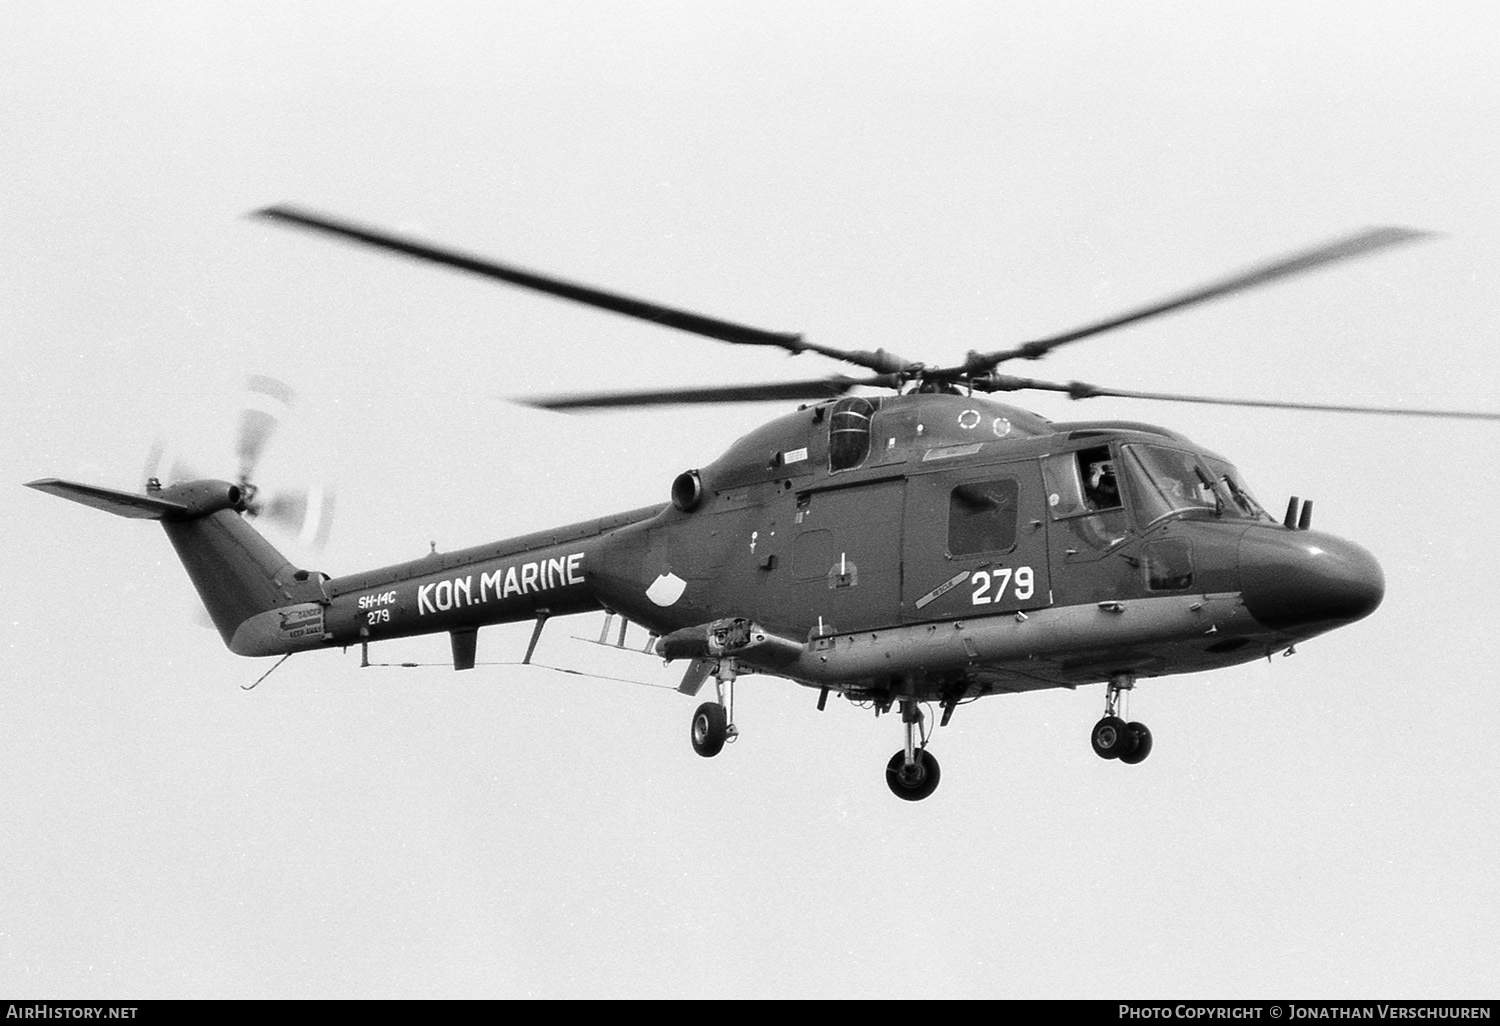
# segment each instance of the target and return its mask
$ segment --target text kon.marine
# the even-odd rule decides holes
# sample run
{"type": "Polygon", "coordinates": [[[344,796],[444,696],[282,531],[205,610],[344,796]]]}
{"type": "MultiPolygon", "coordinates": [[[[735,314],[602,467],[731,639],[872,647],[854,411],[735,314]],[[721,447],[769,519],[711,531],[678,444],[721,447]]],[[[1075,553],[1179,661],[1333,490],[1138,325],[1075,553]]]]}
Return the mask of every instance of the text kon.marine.
{"type": "Polygon", "coordinates": [[[583,553],[574,553],[564,557],[527,562],[499,568],[487,573],[473,573],[419,586],[417,592],[417,609],[419,615],[443,612],[500,599],[548,591],[565,586],[585,583],[582,569],[583,553]]]}

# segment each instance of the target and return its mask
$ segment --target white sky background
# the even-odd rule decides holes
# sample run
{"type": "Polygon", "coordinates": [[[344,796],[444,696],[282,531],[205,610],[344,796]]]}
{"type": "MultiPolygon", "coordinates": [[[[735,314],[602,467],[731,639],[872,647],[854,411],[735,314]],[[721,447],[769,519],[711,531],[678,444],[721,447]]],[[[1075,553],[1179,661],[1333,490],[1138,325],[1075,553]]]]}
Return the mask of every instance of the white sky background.
{"type": "MultiPolygon", "coordinates": [[[[1073,4],[255,4],[10,4],[0,38],[0,468],[0,560],[8,567],[0,685],[0,993],[31,997],[606,996],[1493,997],[1497,944],[1494,543],[1500,425],[1023,397],[1053,418],[1125,417],[1170,425],[1235,460],[1273,511],[1292,493],[1315,500],[1315,526],[1358,540],[1382,559],[1389,593],[1377,615],[1271,663],[1141,684],[1131,708],[1156,734],[1153,757],[1135,769],[1097,760],[1087,745],[1104,689],[991,699],[962,708],[933,741],[943,785],[926,803],[898,802],[882,782],[901,725],[768,677],[740,683],[737,743],[709,762],[687,744],[692,701],[674,693],[527,668],[359,670],[354,652],[298,656],[252,693],[240,690],[270,664],[236,658],[194,620],[195,598],[162,533],[20,488],[43,475],[135,488],[152,439],[169,436],[225,477],[245,373],[274,373],[302,395],[261,472],[264,484],[335,481],[341,515],[326,551],[293,556],[337,574],[664,500],[671,479],[792,404],[561,417],[504,404],[506,394],[807,377],[841,369],[826,360],[731,347],[243,219],[251,208],[291,200],[690,309],[839,344],[943,361],[1073,326],[1351,229],[1390,222],[1446,235],[1068,348],[1014,372],[1121,387],[1298,400],[1500,409],[1495,378],[1500,279],[1495,7],[1487,3],[1073,4]]],[[[585,618],[550,625],[539,659],[670,684],[678,673],[569,640],[599,629],[585,618]]],[[[529,627],[483,631],[480,659],[520,659],[529,627]]],[[[376,647],[384,661],[446,659],[441,636],[376,647]]]]}

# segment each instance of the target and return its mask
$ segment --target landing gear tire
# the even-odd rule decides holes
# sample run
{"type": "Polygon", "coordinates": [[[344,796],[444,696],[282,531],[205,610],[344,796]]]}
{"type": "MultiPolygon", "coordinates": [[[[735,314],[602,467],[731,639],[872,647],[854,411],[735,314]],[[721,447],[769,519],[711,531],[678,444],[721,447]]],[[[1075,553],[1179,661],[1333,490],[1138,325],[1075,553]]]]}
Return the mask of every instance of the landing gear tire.
{"type": "Polygon", "coordinates": [[[1091,743],[1094,751],[1101,759],[1120,759],[1134,748],[1132,735],[1127,724],[1117,716],[1107,715],[1094,726],[1091,736],[1091,743]]]}
{"type": "Polygon", "coordinates": [[[924,749],[919,749],[915,754],[915,761],[911,767],[905,766],[905,750],[898,751],[888,763],[886,770],[886,780],[892,792],[898,797],[907,801],[919,801],[931,795],[937,787],[940,779],[940,768],[936,758],[924,749]]]}
{"type": "Polygon", "coordinates": [[[701,757],[714,757],[724,748],[728,735],[728,720],[725,708],[717,702],[706,702],[700,705],[693,716],[690,735],[693,748],[701,757]]]}
{"type": "Polygon", "coordinates": [[[1123,763],[1133,765],[1141,762],[1151,753],[1153,741],[1151,733],[1145,725],[1138,722],[1131,722],[1126,725],[1126,732],[1131,742],[1130,750],[1119,755],[1119,760],[1123,763]]]}

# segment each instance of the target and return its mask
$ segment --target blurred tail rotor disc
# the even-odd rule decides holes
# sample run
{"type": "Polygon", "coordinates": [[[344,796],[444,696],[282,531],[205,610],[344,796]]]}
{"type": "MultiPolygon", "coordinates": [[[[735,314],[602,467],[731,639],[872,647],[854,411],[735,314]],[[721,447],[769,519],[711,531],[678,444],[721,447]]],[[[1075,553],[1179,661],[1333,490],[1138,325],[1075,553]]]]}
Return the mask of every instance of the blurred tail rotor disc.
{"type": "MultiPolygon", "coordinates": [[[[244,513],[251,517],[264,517],[283,531],[293,535],[300,546],[318,549],[327,543],[335,500],[332,488],[323,485],[278,491],[263,500],[258,499],[259,486],[254,480],[255,470],[296,398],[296,391],[284,382],[266,375],[255,374],[247,378],[245,403],[240,415],[234,445],[239,464],[238,482],[244,495],[244,513]]],[[[176,447],[159,439],[153,445],[146,461],[143,477],[147,485],[154,478],[164,485],[197,479],[203,476],[177,454],[176,447]]]]}

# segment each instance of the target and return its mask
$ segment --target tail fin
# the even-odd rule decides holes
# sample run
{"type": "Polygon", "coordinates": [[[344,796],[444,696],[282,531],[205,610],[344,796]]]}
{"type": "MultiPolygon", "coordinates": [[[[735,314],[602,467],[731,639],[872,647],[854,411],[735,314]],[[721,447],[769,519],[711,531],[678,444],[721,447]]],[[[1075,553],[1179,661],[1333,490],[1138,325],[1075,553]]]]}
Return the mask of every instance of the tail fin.
{"type": "Polygon", "coordinates": [[[298,569],[238,515],[244,499],[239,486],[220,481],[194,481],[142,495],[54,479],[41,479],[27,486],[124,517],[160,520],[222,638],[232,648],[236,630],[253,616],[293,603],[323,600],[320,575],[298,569]]]}

